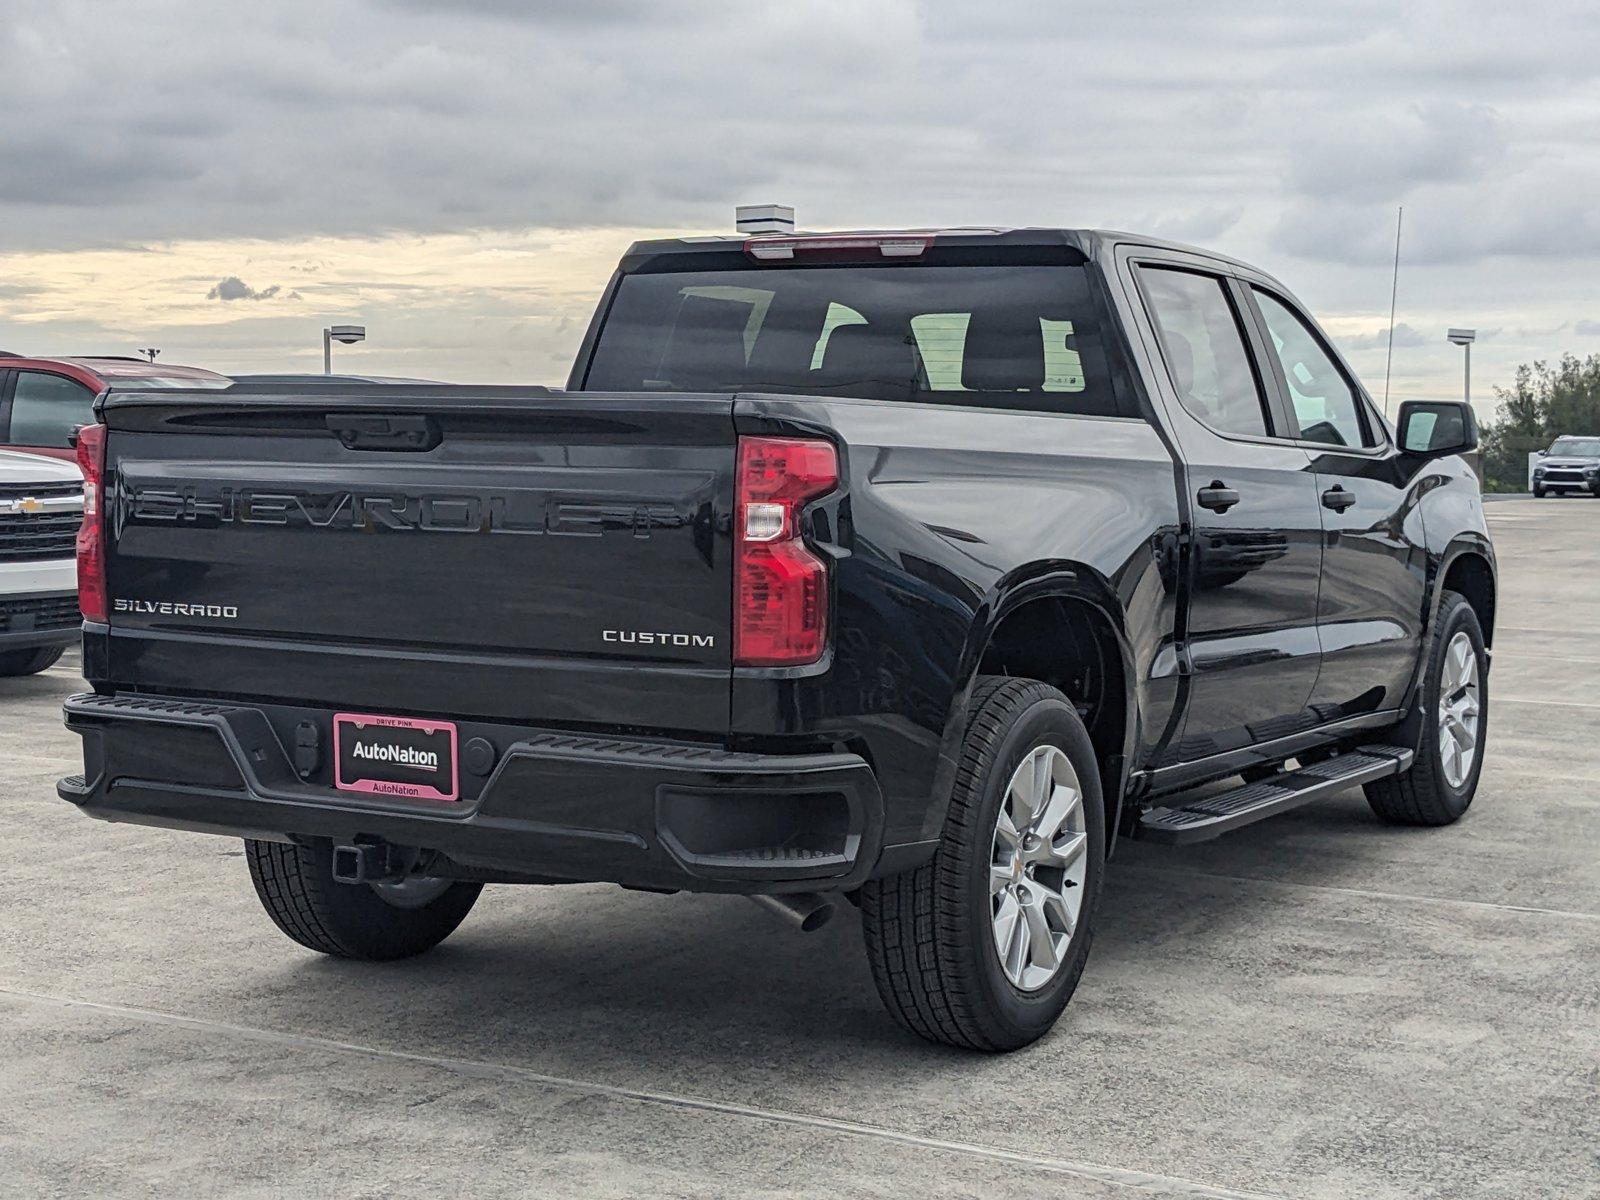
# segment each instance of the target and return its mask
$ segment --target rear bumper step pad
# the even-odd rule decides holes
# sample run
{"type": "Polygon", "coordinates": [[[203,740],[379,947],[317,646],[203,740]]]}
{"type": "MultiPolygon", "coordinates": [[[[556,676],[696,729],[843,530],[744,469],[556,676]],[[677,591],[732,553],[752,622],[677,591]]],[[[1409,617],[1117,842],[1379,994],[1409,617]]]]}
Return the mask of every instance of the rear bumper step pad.
{"type": "Polygon", "coordinates": [[[1410,765],[1414,754],[1408,747],[1369,745],[1264,781],[1243,785],[1225,792],[1189,799],[1177,795],[1164,807],[1153,808],[1141,816],[1138,835],[1141,839],[1168,844],[1185,844],[1209,840],[1227,832],[1335,794],[1349,787],[1404,772],[1410,765]]]}

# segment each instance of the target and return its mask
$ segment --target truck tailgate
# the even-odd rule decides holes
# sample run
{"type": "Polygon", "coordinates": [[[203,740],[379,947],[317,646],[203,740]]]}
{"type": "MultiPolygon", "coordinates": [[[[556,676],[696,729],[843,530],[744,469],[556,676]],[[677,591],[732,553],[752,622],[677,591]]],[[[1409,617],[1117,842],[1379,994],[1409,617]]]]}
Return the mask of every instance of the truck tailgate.
{"type": "Polygon", "coordinates": [[[563,394],[546,390],[353,384],[291,392],[240,385],[221,393],[111,393],[106,399],[111,634],[107,675],[115,685],[167,693],[324,704],[377,713],[457,715],[551,724],[600,721],[622,728],[726,731],[729,708],[731,572],[729,529],[736,445],[730,396],[563,394]]]}

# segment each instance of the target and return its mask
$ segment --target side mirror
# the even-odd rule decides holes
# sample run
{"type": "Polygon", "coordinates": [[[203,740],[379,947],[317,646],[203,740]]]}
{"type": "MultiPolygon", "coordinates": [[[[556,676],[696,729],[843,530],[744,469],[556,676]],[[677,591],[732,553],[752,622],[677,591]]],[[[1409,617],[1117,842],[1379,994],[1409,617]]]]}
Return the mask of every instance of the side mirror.
{"type": "Polygon", "coordinates": [[[1397,441],[1403,453],[1424,457],[1437,457],[1470,452],[1479,446],[1479,431],[1476,416],[1469,404],[1453,401],[1406,401],[1399,409],[1397,441]]]}
{"type": "Polygon", "coordinates": [[[1543,448],[1537,451],[1537,456],[1542,458],[1548,456],[1550,452],[1548,448],[1543,448]]]}

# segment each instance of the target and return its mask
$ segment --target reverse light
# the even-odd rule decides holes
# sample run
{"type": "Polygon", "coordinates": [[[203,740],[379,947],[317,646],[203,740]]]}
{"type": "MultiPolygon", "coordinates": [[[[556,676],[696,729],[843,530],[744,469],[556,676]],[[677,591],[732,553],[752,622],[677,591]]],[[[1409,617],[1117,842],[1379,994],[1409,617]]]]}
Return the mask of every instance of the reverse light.
{"type": "Polygon", "coordinates": [[[734,629],[734,663],[741,666],[793,666],[817,661],[826,647],[829,599],[827,564],[806,546],[800,530],[800,514],[807,503],[836,489],[839,481],[836,448],[830,443],[819,439],[744,437],[739,438],[736,494],[734,629]]]}
{"type": "Polygon", "coordinates": [[[79,430],[76,447],[77,462],[83,476],[84,492],[83,518],[76,539],[77,576],[80,610],[85,620],[103,623],[108,620],[108,592],[105,565],[104,524],[104,481],[106,449],[105,444],[106,426],[92,423],[79,430]]]}

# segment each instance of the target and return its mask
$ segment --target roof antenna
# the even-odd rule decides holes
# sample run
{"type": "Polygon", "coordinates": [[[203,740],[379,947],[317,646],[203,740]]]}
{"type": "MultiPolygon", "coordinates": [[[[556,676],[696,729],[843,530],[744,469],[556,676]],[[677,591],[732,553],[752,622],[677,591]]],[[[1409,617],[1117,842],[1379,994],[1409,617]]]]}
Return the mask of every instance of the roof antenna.
{"type": "Polygon", "coordinates": [[[1391,310],[1388,337],[1388,348],[1386,360],[1384,398],[1384,416],[1388,418],[1390,385],[1393,351],[1399,265],[1400,261],[1401,236],[1403,221],[1403,205],[1398,207],[1397,216],[1395,251],[1391,297],[1391,310]]]}

